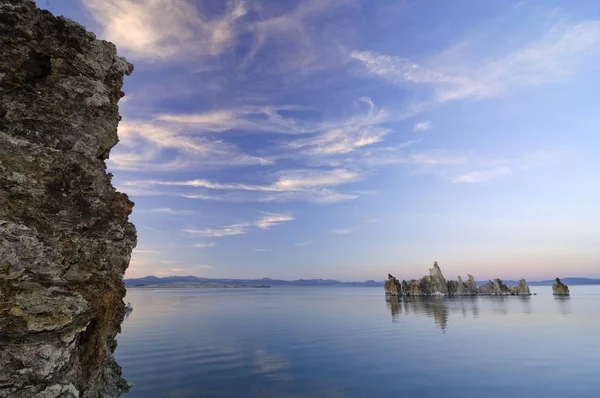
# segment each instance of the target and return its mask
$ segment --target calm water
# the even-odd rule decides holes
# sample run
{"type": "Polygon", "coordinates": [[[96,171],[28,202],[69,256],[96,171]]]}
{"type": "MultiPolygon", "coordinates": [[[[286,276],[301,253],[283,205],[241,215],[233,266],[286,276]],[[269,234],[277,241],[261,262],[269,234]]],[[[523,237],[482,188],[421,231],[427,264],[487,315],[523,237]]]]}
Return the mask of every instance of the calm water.
{"type": "Polygon", "coordinates": [[[572,298],[562,299],[551,297],[551,287],[533,287],[538,296],[529,297],[438,299],[386,302],[382,288],[298,288],[191,290],[158,290],[130,289],[126,299],[132,303],[134,310],[124,323],[116,355],[127,379],[136,385],[127,397],[484,397],[546,397],[600,397],[600,286],[571,286],[572,298]]]}

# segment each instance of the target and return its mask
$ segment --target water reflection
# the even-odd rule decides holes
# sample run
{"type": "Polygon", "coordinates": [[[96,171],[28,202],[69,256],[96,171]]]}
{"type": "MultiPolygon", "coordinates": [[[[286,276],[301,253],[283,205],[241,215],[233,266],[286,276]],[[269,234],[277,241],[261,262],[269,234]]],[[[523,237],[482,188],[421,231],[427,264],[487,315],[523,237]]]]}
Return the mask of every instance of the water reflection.
{"type": "MultiPolygon", "coordinates": [[[[425,316],[433,319],[435,323],[443,332],[447,330],[450,318],[460,314],[464,318],[470,317],[479,318],[481,306],[486,314],[492,314],[497,316],[532,315],[536,313],[533,308],[535,299],[541,300],[535,296],[504,296],[490,297],[486,296],[474,297],[470,296],[460,297],[403,297],[385,296],[386,305],[392,316],[392,322],[397,323],[401,322],[401,317],[410,315],[425,316]]],[[[571,300],[570,296],[555,296],[554,301],[559,314],[563,316],[572,315],[571,300]]]]}
{"type": "Polygon", "coordinates": [[[555,301],[558,305],[559,310],[562,316],[568,316],[571,312],[571,301],[569,296],[554,296],[555,301]]]}
{"type": "Polygon", "coordinates": [[[382,301],[382,289],[356,288],[289,288],[239,291],[198,289],[194,291],[130,289],[127,299],[135,308],[124,325],[116,353],[126,379],[136,384],[127,397],[261,397],[344,397],[348,398],[405,396],[463,398],[478,398],[484,390],[486,398],[503,398],[512,391],[518,391],[517,397],[565,397],[595,398],[600,387],[597,375],[597,359],[600,355],[596,337],[600,332],[600,287],[583,297],[575,287],[570,300],[555,300],[546,286],[536,290],[541,294],[531,297],[405,297],[382,301]],[[553,385],[547,380],[561,380],[553,385]]]}
{"type": "Polygon", "coordinates": [[[432,318],[437,326],[444,332],[447,330],[450,314],[460,314],[465,318],[470,315],[475,318],[479,317],[478,297],[472,297],[451,298],[441,297],[402,297],[386,296],[386,305],[390,309],[393,323],[400,322],[400,315],[424,315],[432,318]]]}

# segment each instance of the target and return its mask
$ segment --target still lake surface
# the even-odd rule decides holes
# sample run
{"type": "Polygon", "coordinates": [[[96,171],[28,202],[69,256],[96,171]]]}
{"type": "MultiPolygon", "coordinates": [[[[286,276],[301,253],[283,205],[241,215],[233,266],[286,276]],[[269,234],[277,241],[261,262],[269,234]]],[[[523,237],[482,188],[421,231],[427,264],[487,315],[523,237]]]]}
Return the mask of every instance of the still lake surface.
{"type": "Polygon", "coordinates": [[[549,287],[531,287],[538,296],[522,297],[436,298],[387,302],[382,288],[323,288],[217,289],[129,289],[126,299],[135,309],[124,321],[115,355],[127,380],[136,384],[127,397],[433,397],[490,398],[561,397],[600,398],[600,286],[589,286],[571,286],[571,298],[554,298],[549,287]]]}

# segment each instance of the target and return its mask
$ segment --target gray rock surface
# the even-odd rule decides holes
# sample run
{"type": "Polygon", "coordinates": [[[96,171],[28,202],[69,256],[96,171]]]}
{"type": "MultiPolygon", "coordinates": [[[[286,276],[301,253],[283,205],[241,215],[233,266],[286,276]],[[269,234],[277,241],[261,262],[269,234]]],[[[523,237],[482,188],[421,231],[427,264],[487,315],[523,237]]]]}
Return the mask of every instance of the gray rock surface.
{"type": "Polygon", "coordinates": [[[386,294],[388,294],[394,296],[400,296],[402,293],[402,288],[400,282],[394,277],[390,274],[388,274],[388,280],[385,281],[384,287],[386,294]]]}
{"type": "MultiPolygon", "coordinates": [[[[508,287],[502,280],[496,279],[483,286],[478,287],[473,276],[469,275],[468,281],[465,284],[460,276],[457,281],[450,280],[446,280],[437,262],[434,262],[434,266],[429,270],[429,274],[418,280],[412,280],[409,282],[403,281],[397,295],[410,296],[465,296],[488,295],[531,295],[529,288],[525,279],[521,279],[517,286],[508,287]]],[[[397,282],[398,281],[390,275],[385,285],[386,294],[391,288],[391,278],[397,282]]]]}
{"type": "Polygon", "coordinates": [[[568,296],[571,294],[567,285],[563,284],[559,278],[555,278],[555,282],[552,286],[553,295],[558,296],[568,296]]]}
{"type": "Polygon", "coordinates": [[[515,295],[531,295],[531,293],[527,283],[525,279],[521,279],[516,286],[512,288],[514,292],[515,295]]]}
{"type": "Polygon", "coordinates": [[[477,285],[475,280],[473,276],[472,275],[468,275],[468,280],[465,285],[465,294],[468,295],[477,295],[478,291],[477,285]]]}
{"type": "Polygon", "coordinates": [[[478,289],[478,295],[524,295],[528,296],[531,295],[530,290],[525,279],[521,279],[516,286],[508,286],[500,279],[496,279],[488,282],[488,284],[480,286],[478,289]]]}
{"type": "Polygon", "coordinates": [[[0,397],[115,397],[128,386],[113,358],[115,340],[125,313],[123,276],[136,242],[136,229],[127,221],[133,205],[125,194],[119,193],[113,187],[105,163],[111,149],[117,142],[118,107],[124,75],[131,73],[133,67],[117,55],[113,44],[98,40],[81,26],[65,18],[56,18],[46,11],[39,11],[32,0],[0,0],[0,397]]]}
{"type": "Polygon", "coordinates": [[[495,279],[491,280],[486,284],[478,287],[478,295],[510,295],[511,291],[509,287],[503,283],[502,279],[495,279]]]}
{"type": "Polygon", "coordinates": [[[436,260],[433,266],[429,271],[430,272],[431,288],[431,293],[435,295],[448,295],[448,287],[447,282],[442,273],[442,272],[436,260]]]}

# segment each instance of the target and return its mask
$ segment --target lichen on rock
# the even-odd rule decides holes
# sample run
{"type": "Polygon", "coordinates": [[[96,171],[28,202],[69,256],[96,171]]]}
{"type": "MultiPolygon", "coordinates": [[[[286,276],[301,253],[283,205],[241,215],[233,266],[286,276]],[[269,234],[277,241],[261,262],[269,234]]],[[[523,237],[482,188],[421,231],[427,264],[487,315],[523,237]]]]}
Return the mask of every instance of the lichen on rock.
{"type": "Polygon", "coordinates": [[[132,73],[133,66],[118,56],[114,45],[96,38],[75,22],[38,9],[32,0],[0,0],[0,396],[21,397],[83,397],[116,396],[127,387],[114,360],[115,338],[125,313],[123,302],[125,290],[122,280],[136,242],[136,228],[127,221],[134,205],[125,194],[117,192],[111,183],[111,175],[106,173],[106,160],[112,147],[117,143],[118,107],[124,75],[132,73]]]}

